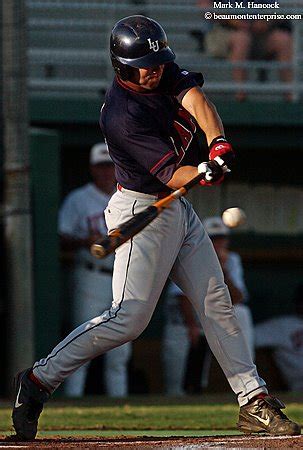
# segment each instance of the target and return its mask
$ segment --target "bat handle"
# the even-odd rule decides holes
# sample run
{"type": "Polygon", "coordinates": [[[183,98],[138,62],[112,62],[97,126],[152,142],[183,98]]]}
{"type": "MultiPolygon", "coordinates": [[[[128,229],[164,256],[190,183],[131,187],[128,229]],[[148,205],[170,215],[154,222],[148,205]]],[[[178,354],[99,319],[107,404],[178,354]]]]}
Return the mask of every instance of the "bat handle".
{"type": "Polygon", "coordinates": [[[106,249],[100,244],[96,244],[96,243],[92,245],[90,250],[92,255],[98,259],[101,259],[108,255],[107,254],[106,249]]]}
{"type": "Polygon", "coordinates": [[[157,216],[159,212],[157,206],[151,205],[143,211],[139,213],[134,216],[129,220],[110,232],[107,236],[96,242],[91,246],[91,251],[92,255],[98,258],[103,258],[114,251],[117,248],[135,235],[144,228],[157,216]]]}
{"type": "Polygon", "coordinates": [[[119,229],[117,229],[112,231],[109,235],[105,237],[100,241],[95,242],[91,247],[90,251],[92,255],[99,259],[101,259],[111,253],[126,240],[121,234],[119,229]]]}

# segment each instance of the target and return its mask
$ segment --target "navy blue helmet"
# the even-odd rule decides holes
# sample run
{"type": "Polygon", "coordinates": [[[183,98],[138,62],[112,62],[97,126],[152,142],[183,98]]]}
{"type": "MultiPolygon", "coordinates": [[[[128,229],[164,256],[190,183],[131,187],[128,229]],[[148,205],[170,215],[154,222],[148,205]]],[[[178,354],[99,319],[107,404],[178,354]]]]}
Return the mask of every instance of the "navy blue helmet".
{"type": "Polygon", "coordinates": [[[134,15],[122,19],[116,23],[112,31],[110,39],[110,51],[113,68],[118,75],[124,80],[128,80],[132,77],[133,69],[155,67],[175,60],[175,54],[168,45],[166,33],[160,24],[154,20],[145,16],[139,15],[134,15]]]}

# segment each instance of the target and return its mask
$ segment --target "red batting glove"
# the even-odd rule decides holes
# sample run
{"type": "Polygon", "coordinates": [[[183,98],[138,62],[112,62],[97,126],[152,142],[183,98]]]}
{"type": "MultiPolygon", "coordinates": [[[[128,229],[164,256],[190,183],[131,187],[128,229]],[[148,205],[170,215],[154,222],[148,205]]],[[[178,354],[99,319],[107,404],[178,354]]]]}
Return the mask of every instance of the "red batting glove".
{"type": "Polygon", "coordinates": [[[223,136],[218,136],[212,141],[209,147],[209,159],[217,161],[219,165],[223,168],[224,172],[228,172],[230,167],[235,157],[235,155],[231,145],[227,141],[223,136]]]}

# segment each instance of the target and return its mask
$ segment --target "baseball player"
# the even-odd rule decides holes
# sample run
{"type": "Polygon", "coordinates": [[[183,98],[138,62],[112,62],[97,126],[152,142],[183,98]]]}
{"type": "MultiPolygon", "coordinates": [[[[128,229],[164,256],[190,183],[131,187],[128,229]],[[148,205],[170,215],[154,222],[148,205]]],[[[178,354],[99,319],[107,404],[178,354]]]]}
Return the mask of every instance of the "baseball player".
{"type": "MultiPolygon", "coordinates": [[[[72,191],[65,199],[59,213],[58,229],[61,240],[62,247],[67,250],[75,250],[75,261],[72,282],[73,299],[72,314],[72,326],[77,326],[89,319],[101,314],[106,309],[110,308],[112,300],[112,279],[113,259],[112,255],[102,261],[94,258],[91,254],[89,248],[94,241],[107,233],[104,217],[104,211],[115,186],[114,166],[110,158],[106,144],[98,143],[93,146],[90,152],[90,170],[92,181],[81,187],[72,191]]],[[[125,397],[127,393],[128,382],[127,377],[127,366],[130,356],[131,344],[127,343],[106,353],[104,364],[104,379],[106,393],[111,397],[125,397]]],[[[65,394],[71,397],[79,397],[83,396],[88,363],[82,366],[67,379],[65,385],[65,394]]]]}
{"type": "MultiPolygon", "coordinates": [[[[268,395],[265,383],[259,376],[236,318],[218,259],[208,236],[189,202],[182,198],[177,200],[137,235],[118,248],[115,255],[113,278],[113,301],[110,309],[75,329],[45,357],[16,376],[16,392],[13,420],[18,439],[33,439],[36,433],[39,415],[46,400],[65,379],[89,360],[139,336],[149,323],[166,280],[169,276],[191,301],[198,315],[212,351],[219,362],[240,404],[239,428],[246,432],[264,431],[275,434],[299,434],[301,428],[282,414],[283,403],[268,395]]],[[[175,54],[168,45],[166,35],[160,24],[148,17],[136,15],[121,19],[113,28],[110,41],[111,60],[116,76],[106,95],[100,118],[101,129],[107,141],[111,157],[114,162],[118,186],[105,211],[106,224],[109,232],[174,189],[178,188],[199,174],[206,175],[201,185],[221,182],[234,157],[232,147],[225,138],[223,126],[215,108],[202,91],[203,76],[180,69],[174,62],[175,54]],[[209,162],[202,161],[197,135],[199,129],[204,130],[209,148],[209,162]]]]}

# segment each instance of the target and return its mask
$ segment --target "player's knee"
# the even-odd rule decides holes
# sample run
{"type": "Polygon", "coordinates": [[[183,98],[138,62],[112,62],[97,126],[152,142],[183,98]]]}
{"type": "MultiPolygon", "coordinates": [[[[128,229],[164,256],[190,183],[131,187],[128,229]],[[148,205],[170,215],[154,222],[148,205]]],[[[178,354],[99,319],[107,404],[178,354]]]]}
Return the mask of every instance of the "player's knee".
{"type": "Polygon", "coordinates": [[[230,295],[227,286],[224,284],[220,284],[222,285],[213,286],[213,288],[209,290],[207,294],[205,299],[204,310],[206,318],[216,321],[216,322],[226,318],[230,315],[234,314],[231,301],[230,295]]]}
{"type": "Polygon", "coordinates": [[[126,342],[131,341],[139,337],[144,330],[147,326],[150,320],[151,316],[147,308],[143,308],[141,304],[138,305],[135,300],[135,302],[128,301],[119,312],[119,318],[122,325],[123,323],[123,331],[124,337],[123,341],[126,342]]]}
{"type": "Polygon", "coordinates": [[[146,328],[147,324],[134,323],[133,321],[131,329],[128,332],[127,338],[128,337],[127,341],[132,341],[138,338],[146,328]]]}

